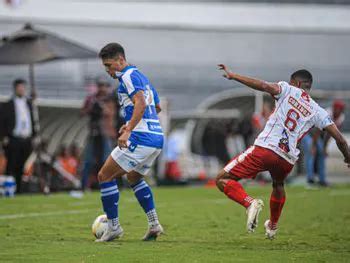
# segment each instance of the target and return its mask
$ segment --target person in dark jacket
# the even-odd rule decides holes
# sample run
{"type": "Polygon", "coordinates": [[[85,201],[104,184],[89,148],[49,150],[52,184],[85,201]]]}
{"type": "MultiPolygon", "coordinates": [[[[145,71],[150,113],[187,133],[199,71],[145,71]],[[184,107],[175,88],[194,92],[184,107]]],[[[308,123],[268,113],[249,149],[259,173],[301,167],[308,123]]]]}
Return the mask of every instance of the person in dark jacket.
{"type": "Polygon", "coordinates": [[[16,179],[17,189],[17,193],[21,193],[22,189],[21,185],[24,165],[32,150],[32,140],[35,134],[34,128],[33,109],[31,100],[26,97],[26,81],[22,79],[16,79],[13,83],[14,95],[10,100],[3,104],[0,110],[0,127],[1,135],[0,137],[3,142],[3,146],[5,150],[5,154],[7,161],[6,174],[13,175],[16,179]]]}

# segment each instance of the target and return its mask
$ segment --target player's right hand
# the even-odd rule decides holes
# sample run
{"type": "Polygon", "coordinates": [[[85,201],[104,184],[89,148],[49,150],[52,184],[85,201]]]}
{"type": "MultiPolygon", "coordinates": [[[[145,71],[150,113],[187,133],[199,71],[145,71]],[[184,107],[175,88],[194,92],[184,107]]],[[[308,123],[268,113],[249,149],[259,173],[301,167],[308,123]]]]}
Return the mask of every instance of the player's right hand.
{"type": "Polygon", "coordinates": [[[219,66],[218,64],[219,70],[223,70],[225,73],[223,74],[223,78],[224,77],[230,80],[233,79],[233,73],[228,69],[226,65],[223,64],[219,64],[219,66]]]}
{"type": "Polygon", "coordinates": [[[125,123],[120,129],[119,132],[120,135],[118,139],[118,145],[122,150],[122,148],[126,148],[128,147],[127,143],[130,136],[131,132],[129,128],[125,123]]]}
{"type": "Polygon", "coordinates": [[[126,130],[127,126],[125,123],[123,126],[122,124],[122,126],[119,130],[119,134],[121,134],[126,130]]]}
{"type": "Polygon", "coordinates": [[[118,141],[118,145],[121,149],[124,148],[128,148],[128,140],[130,136],[130,131],[126,130],[119,136],[118,141]]]}

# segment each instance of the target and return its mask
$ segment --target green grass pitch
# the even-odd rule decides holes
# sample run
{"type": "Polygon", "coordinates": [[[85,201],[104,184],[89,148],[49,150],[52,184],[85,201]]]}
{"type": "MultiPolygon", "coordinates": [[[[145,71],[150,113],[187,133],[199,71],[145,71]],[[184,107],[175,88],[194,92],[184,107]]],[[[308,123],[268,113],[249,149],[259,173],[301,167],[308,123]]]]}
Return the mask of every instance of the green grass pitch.
{"type": "Polygon", "coordinates": [[[277,239],[273,241],[265,240],[263,224],[269,213],[268,203],[271,187],[250,187],[246,190],[255,197],[263,198],[266,206],[260,217],[259,227],[254,234],[246,234],[245,229],[245,221],[246,217],[244,209],[213,188],[155,188],[154,193],[159,216],[167,234],[155,242],[144,242],[140,241],[147,228],[146,218],[130,190],[121,191],[119,210],[120,220],[125,232],[124,237],[120,240],[107,243],[95,243],[91,231],[91,225],[96,216],[102,213],[99,192],[87,194],[83,199],[75,199],[64,193],[47,196],[36,195],[30,196],[21,196],[11,199],[0,199],[0,262],[181,262],[350,262],[350,186],[340,186],[327,189],[309,190],[299,187],[287,187],[287,201],[280,221],[277,239]]]}

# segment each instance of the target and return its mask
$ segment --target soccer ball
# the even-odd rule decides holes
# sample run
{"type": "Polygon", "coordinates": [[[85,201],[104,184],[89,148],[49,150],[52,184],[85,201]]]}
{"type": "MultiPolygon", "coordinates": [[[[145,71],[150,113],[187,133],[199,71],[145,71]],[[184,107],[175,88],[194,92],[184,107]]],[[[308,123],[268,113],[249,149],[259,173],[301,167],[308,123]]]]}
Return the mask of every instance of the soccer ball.
{"type": "Polygon", "coordinates": [[[92,225],[92,232],[94,236],[98,239],[101,238],[104,233],[107,230],[108,226],[108,222],[107,217],[104,213],[103,215],[98,216],[94,221],[92,225]]]}

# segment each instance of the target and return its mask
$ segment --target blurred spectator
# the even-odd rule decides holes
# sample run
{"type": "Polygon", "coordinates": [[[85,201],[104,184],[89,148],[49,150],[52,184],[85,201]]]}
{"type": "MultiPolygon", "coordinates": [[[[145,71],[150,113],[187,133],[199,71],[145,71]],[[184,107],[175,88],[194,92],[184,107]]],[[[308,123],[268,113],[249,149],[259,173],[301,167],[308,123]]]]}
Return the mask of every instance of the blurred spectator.
{"type": "Polygon", "coordinates": [[[76,189],[80,188],[80,180],[78,171],[79,165],[79,148],[74,144],[69,147],[65,145],[61,145],[58,151],[50,164],[51,170],[54,176],[51,177],[51,181],[50,188],[54,191],[65,189],[70,189],[74,188],[76,189]]]}
{"type": "Polygon", "coordinates": [[[77,173],[76,175],[80,174],[79,173],[78,169],[79,169],[81,162],[81,154],[80,149],[74,142],[69,148],[69,154],[71,158],[71,162],[73,163],[74,162],[77,168],[77,173]]]}
{"type": "MultiPolygon", "coordinates": [[[[315,169],[319,177],[319,184],[322,186],[327,186],[328,184],[326,177],[326,170],[325,159],[327,155],[327,145],[329,141],[330,137],[329,135],[313,128],[304,138],[301,145],[303,150],[304,157],[304,161],[307,177],[307,183],[312,186],[315,182],[314,177],[315,169]]],[[[328,111],[336,126],[340,129],[344,121],[345,117],[344,113],[345,109],[345,103],[341,100],[335,100],[332,106],[328,111]]]]}
{"type": "Polygon", "coordinates": [[[203,147],[205,155],[210,156],[215,156],[223,163],[227,163],[230,159],[227,150],[226,146],[227,128],[227,122],[220,120],[214,120],[209,122],[205,129],[203,133],[202,142],[203,147]]]}
{"type": "Polygon", "coordinates": [[[52,163],[53,159],[51,155],[48,151],[48,141],[46,140],[41,140],[43,141],[37,146],[41,148],[35,153],[36,155],[40,154],[36,159],[34,163],[34,169],[33,174],[37,176],[40,176],[39,180],[40,184],[40,188],[43,193],[48,194],[50,193],[50,189],[52,172],[52,163]]]}
{"type": "Polygon", "coordinates": [[[183,136],[182,132],[176,131],[176,130],[170,133],[165,145],[165,151],[166,163],[165,172],[166,178],[172,181],[177,181],[181,179],[182,173],[179,164],[179,157],[180,157],[183,138],[183,136]]]}
{"type": "Polygon", "coordinates": [[[267,102],[264,102],[263,105],[261,112],[255,112],[252,117],[252,121],[253,133],[254,138],[263,130],[268,119],[272,113],[273,109],[271,104],[267,102]]]}
{"type": "Polygon", "coordinates": [[[100,169],[112,150],[117,136],[116,131],[116,121],[117,106],[116,101],[112,96],[109,83],[102,79],[98,79],[96,83],[97,87],[96,93],[87,97],[81,110],[83,115],[88,115],[90,120],[89,123],[89,134],[84,156],[82,174],[82,189],[84,190],[87,185],[89,177],[92,171],[96,174],[99,169],[100,169]]]}
{"type": "Polygon", "coordinates": [[[319,184],[322,186],[327,186],[326,176],[325,169],[325,162],[324,143],[323,139],[319,130],[314,128],[309,133],[305,135],[301,142],[301,146],[303,151],[304,158],[304,162],[307,178],[307,182],[310,186],[314,184],[316,179],[314,177],[315,165],[318,172],[319,180],[319,184]],[[316,154],[319,160],[316,164],[316,154]]]}
{"type": "MultiPolygon", "coordinates": [[[[56,158],[57,161],[60,166],[67,172],[72,175],[76,177],[77,176],[78,166],[78,161],[75,157],[70,154],[70,150],[67,146],[63,145],[61,145],[58,156],[56,158]]],[[[69,183],[65,181],[65,185],[67,185],[69,183]]]]}
{"type": "Polygon", "coordinates": [[[226,145],[227,151],[230,157],[231,158],[232,158],[245,150],[245,145],[243,137],[238,131],[238,127],[233,127],[233,124],[229,125],[228,124],[227,130],[226,145]]]}
{"type": "Polygon", "coordinates": [[[254,138],[253,137],[253,129],[250,115],[246,114],[240,121],[239,123],[238,130],[239,132],[242,136],[245,144],[245,148],[249,147],[253,143],[253,139],[256,139],[254,138]]]}
{"type": "Polygon", "coordinates": [[[1,175],[5,174],[6,166],[6,162],[7,162],[5,154],[3,149],[1,145],[0,146],[0,175],[1,175]]]}
{"type": "MultiPolygon", "coordinates": [[[[345,108],[346,106],[344,101],[338,99],[333,102],[332,108],[327,109],[327,110],[329,113],[335,124],[339,130],[342,128],[343,123],[345,119],[345,108]]],[[[327,146],[330,138],[332,138],[326,133],[324,137],[324,144],[325,154],[327,157],[327,146]]]]}
{"type": "Polygon", "coordinates": [[[0,111],[0,119],[1,138],[3,138],[3,145],[7,161],[6,175],[15,175],[17,187],[17,194],[22,191],[21,185],[24,165],[32,150],[32,139],[34,135],[34,127],[32,105],[31,100],[26,98],[26,81],[17,78],[13,83],[14,95],[10,100],[3,105],[0,111]]]}

